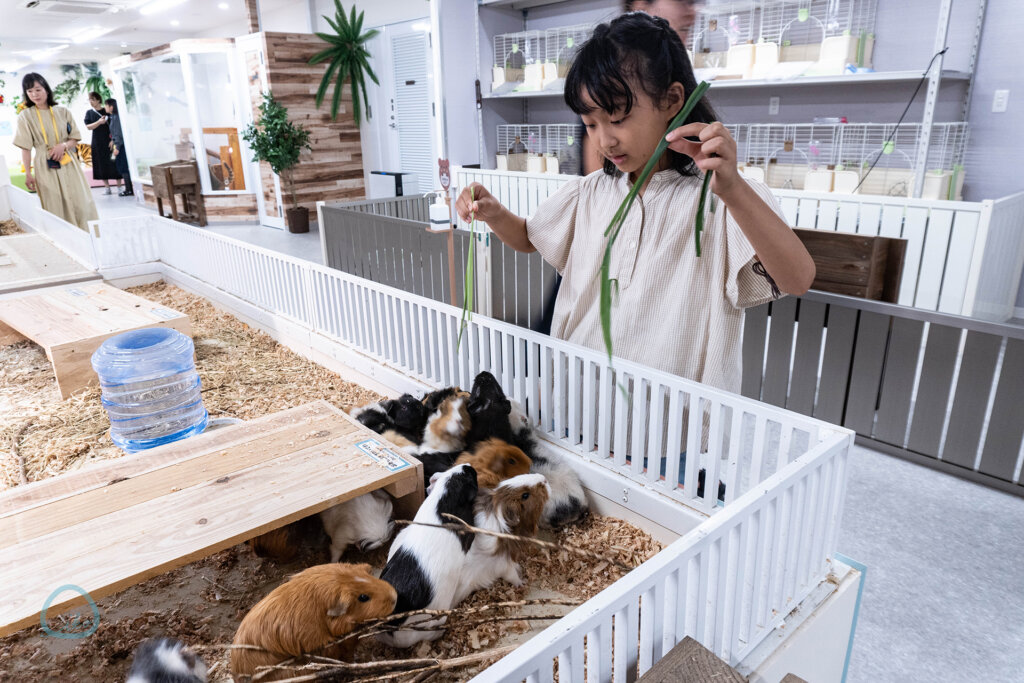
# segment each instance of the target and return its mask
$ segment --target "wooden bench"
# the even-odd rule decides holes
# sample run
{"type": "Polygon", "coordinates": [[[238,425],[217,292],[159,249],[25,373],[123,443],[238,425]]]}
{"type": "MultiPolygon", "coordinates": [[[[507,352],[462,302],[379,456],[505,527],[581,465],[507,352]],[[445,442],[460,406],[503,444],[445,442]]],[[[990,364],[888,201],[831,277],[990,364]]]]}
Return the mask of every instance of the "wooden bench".
{"type": "Polygon", "coordinates": [[[0,345],[6,345],[29,339],[42,346],[52,364],[62,398],[66,398],[75,392],[99,381],[91,365],[91,356],[104,340],[123,332],[150,327],[170,327],[191,337],[192,331],[190,321],[186,315],[98,281],[45,290],[38,294],[0,301],[0,345]]]}
{"type": "Polygon", "coordinates": [[[52,597],[46,617],[87,602],[85,597],[69,589],[54,597],[55,590],[71,584],[95,600],[373,490],[384,489],[396,497],[395,515],[412,515],[423,499],[422,466],[417,460],[396,454],[380,437],[323,400],[203,434],[185,440],[0,492],[0,582],[5,596],[0,603],[0,637],[40,622],[42,609],[52,597]]]}

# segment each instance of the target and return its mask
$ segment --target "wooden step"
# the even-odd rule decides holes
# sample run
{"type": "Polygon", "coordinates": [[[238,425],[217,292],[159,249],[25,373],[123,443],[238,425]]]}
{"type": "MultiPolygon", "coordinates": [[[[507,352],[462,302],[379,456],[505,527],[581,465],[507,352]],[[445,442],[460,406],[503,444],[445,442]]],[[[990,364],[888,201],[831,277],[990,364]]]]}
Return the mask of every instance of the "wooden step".
{"type": "Polygon", "coordinates": [[[62,398],[99,381],[91,365],[91,356],[104,340],[123,332],[151,327],[170,327],[191,337],[192,331],[188,316],[101,282],[91,282],[49,289],[37,294],[0,301],[0,344],[11,344],[28,338],[42,346],[52,364],[62,398]]]}
{"type": "MultiPolygon", "coordinates": [[[[0,573],[5,599],[0,606],[0,637],[37,623],[47,600],[57,588],[73,584],[95,600],[373,490],[383,488],[397,498],[395,514],[410,514],[423,499],[422,466],[414,459],[399,454],[378,436],[326,402],[320,401],[222,429],[0,493],[0,550],[4,558],[0,573]],[[368,455],[379,450],[384,458],[368,455]]],[[[86,602],[84,597],[69,590],[56,597],[47,611],[47,618],[86,602]]]]}

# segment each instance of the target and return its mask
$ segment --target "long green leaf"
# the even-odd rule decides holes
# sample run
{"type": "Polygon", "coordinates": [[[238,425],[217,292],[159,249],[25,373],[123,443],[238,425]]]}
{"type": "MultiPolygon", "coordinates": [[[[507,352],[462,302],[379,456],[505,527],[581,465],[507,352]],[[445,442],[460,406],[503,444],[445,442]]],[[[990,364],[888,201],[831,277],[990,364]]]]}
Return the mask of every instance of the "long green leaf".
{"type": "Polygon", "coordinates": [[[315,97],[315,103],[317,108],[320,107],[330,84],[330,80],[338,65],[338,61],[334,60],[330,64],[321,81],[315,97]]]}
{"type": "MultiPolygon", "coordinates": [[[[467,327],[468,321],[471,321],[473,305],[473,291],[475,283],[475,244],[476,222],[474,211],[471,218],[469,246],[464,277],[464,301],[457,344],[457,354],[460,347],[463,334],[467,327]]],[[[475,201],[475,194],[472,186],[470,186],[471,204],[475,201]]]]}
{"type": "MultiPolygon", "coordinates": [[[[600,316],[602,327],[602,334],[610,364],[613,354],[611,327],[611,288],[610,271],[611,251],[633,203],[669,144],[665,138],[669,133],[682,125],[710,86],[707,82],[702,81],[690,95],[679,113],[673,118],[655,150],[632,186],[604,232],[607,242],[601,268],[600,307],[600,316]]],[[[699,240],[699,232],[703,226],[702,211],[710,177],[708,172],[702,191],[695,230],[698,242],[697,254],[700,255],[699,240]]]]}
{"type": "Polygon", "coordinates": [[[708,195],[711,180],[714,171],[710,170],[704,175],[701,192],[699,200],[694,230],[696,246],[696,253],[697,257],[701,257],[701,247],[700,236],[704,226],[705,207],[708,195]]]}

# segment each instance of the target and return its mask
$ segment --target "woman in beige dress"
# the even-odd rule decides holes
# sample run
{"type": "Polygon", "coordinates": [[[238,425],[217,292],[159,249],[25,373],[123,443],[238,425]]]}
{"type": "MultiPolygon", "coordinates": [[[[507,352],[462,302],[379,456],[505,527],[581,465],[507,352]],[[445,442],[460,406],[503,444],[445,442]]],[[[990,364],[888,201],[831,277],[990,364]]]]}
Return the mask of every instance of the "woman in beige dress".
{"type": "Polygon", "coordinates": [[[88,221],[98,219],[97,210],[88,185],[77,158],[77,144],[81,137],[71,113],[64,107],[56,105],[50,86],[39,73],[28,73],[23,80],[23,94],[27,107],[19,115],[13,144],[22,149],[22,160],[26,170],[26,185],[31,190],[36,190],[43,208],[84,230],[88,230],[88,221]],[[35,150],[34,166],[30,163],[32,149],[35,150]]]}

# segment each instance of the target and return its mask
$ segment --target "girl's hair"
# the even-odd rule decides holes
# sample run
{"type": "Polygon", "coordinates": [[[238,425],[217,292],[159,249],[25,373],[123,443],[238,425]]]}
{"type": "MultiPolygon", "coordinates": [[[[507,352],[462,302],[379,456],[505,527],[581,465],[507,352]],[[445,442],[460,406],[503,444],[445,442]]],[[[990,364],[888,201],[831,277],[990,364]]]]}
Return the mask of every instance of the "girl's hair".
{"type": "Polygon", "coordinates": [[[38,84],[42,86],[46,90],[47,96],[46,104],[51,107],[56,105],[52,90],[45,78],[38,73],[30,72],[23,77],[22,85],[23,91],[23,101],[27,107],[36,106],[28,96],[28,90],[38,84]]]}
{"type": "Polygon", "coordinates": [[[102,102],[103,100],[99,92],[93,91],[88,94],[90,101],[94,100],[102,102]]]}
{"type": "MultiPolygon", "coordinates": [[[[595,110],[584,101],[585,95],[599,108],[611,114],[618,110],[629,113],[636,99],[635,88],[639,89],[657,105],[662,103],[673,83],[680,82],[687,96],[697,88],[690,60],[678,35],[664,19],[652,17],[642,12],[630,12],[608,23],[598,25],[591,38],[584,43],[575,57],[565,81],[565,100],[570,109],[579,116],[595,110]]],[[[668,149],[670,166],[682,175],[699,175],[699,170],[689,156],[668,149]]],[[[705,96],[697,103],[686,122],[712,123],[718,118],[705,96]]],[[[604,159],[604,172],[615,176],[620,173],[610,160],[604,159]]]]}
{"type": "Polygon", "coordinates": [[[105,102],[106,105],[113,107],[112,113],[117,116],[119,113],[117,104],[116,99],[112,98],[108,98],[105,102]]]}

